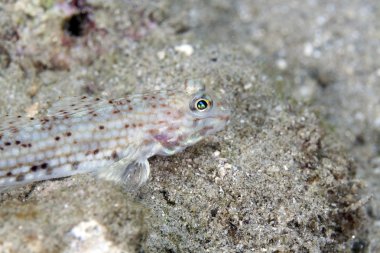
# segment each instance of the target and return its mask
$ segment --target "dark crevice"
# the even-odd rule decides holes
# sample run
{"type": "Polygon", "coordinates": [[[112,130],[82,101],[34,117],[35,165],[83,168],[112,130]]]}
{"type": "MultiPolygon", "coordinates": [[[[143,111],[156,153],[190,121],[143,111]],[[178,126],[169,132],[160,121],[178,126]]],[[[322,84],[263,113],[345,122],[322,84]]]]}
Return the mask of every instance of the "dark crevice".
{"type": "Polygon", "coordinates": [[[79,37],[83,36],[87,33],[88,29],[90,26],[91,21],[89,17],[89,13],[87,12],[81,12],[76,14],[75,14],[68,18],[64,20],[63,25],[63,30],[69,35],[73,37],[79,37]]]}

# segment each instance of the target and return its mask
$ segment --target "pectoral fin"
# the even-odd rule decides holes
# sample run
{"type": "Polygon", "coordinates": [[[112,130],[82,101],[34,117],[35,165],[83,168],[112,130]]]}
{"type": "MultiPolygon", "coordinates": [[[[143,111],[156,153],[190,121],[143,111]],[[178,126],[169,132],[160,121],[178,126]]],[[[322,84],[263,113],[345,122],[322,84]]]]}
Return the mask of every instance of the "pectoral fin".
{"type": "Polygon", "coordinates": [[[116,162],[109,167],[102,169],[98,174],[99,177],[108,180],[116,182],[125,186],[129,190],[133,190],[141,186],[148,180],[150,172],[150,166],[148,160],[144,160],[132,161],[126,158],[125,158],[116,162]]]}

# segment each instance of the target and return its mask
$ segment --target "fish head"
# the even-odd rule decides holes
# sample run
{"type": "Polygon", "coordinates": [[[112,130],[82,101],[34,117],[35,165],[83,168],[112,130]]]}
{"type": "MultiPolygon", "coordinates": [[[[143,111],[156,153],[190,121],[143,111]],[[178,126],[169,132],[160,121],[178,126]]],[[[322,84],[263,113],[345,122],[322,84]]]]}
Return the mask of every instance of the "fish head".
{"type": "Polygon", "coordinates": [[[160,153],[164,155],[170,155],[196,143],[208,136],[216,133],[224,129],[230,120],[231,114],[229,103],[223,94],[213,90],[207,90],[202,86],[198,86],[194,84],[186,87],[184,90],[178,91],[170,97],[168,95],[169,101],[167,107],[172,108],[173,112],[165,117],[168,123],[166,127],[161,129],[158,134],[153,137],[160,142],[163,148],[160,153]]]}

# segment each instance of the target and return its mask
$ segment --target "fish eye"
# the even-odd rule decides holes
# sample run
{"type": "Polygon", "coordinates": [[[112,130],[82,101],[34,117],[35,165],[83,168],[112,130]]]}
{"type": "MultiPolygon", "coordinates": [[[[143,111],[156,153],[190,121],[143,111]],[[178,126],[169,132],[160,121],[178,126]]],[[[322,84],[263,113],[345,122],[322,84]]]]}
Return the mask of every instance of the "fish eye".
{"type": "Polygon", "coordinates": [[[208,100],[204,99],[200,99],[196,101],[196,107],[198,111],[203,111],[207,109],[210,103],[208,100]]]}
{"type": "Polygon", "coordinates": [[[196,97],[193,101],[193,102],[190,107],[194,111],[202,112],[210,110],[212,107],[212,100],[210,99],[206,96],[202,96],[200,97],[196,97]]]}

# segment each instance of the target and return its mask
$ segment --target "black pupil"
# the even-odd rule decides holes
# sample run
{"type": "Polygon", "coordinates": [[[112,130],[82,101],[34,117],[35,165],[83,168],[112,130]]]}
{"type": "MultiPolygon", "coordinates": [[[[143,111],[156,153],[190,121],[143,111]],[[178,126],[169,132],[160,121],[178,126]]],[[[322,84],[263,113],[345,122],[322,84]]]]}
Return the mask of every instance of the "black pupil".
{"type": "Polygon", "coordinates": [[[208,106],[206,101],[205,100],[201,100],[197,102],[197,109],[201,110],[205,110],[207,107],[208,106]]]}

